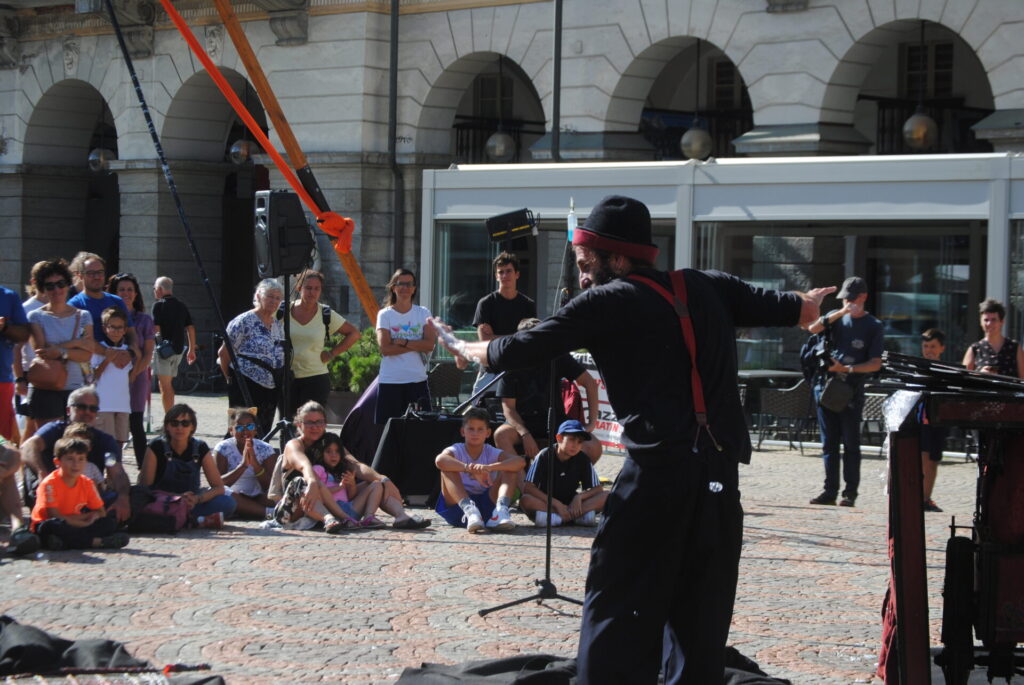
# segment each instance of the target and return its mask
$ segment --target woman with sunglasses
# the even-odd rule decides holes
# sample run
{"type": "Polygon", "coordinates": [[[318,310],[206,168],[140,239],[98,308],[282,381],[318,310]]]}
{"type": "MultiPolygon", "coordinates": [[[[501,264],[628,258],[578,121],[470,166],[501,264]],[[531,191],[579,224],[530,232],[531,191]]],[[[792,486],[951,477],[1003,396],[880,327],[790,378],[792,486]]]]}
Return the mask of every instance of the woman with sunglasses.
{"type": "Polygon", "coordinates": [[[218,443],[213,450],[218,470],[237,505],[236,514],[238,518],[262,520],[272,513],[274,504],[267,496],[277,457],[275,448],[257,437],[256,411],[251,408],[233,408],[228,411],[232,436],[218,443]]]}
{"type": "Polygon", "coordinates": [[[258,409],[257,422],[260,436],[267,435],[271,429],[278,400],[277,377],[284,364],[284,331],[282,321],[276,316],[284,294],[282,286],[275,279],[263,279],[257,286],[253,300],[254,308],[237,316],[228,323],[226,332],[238,358],[236,367],[231,364],[226,345],[222,344],[218,353],[221,369],[228,381],[229,406],[241,406],[246,404],[240,385],[243,381],[249,391],[252,403],[258,409]]]}
{"type": "Polygon", "coordinates": [[[108,282],[107,292],[118,295],[132,312],[137,341],[141,347],[141,357],[132,361],[132,368],[129,374],[131,412],[129,420],[133,448],[136,456],[137,466],[141,467],[147,444],[147,438],[143,418],[147,402],[150,397],[152,384],[150,370],[155,344],[154,319],[146,312],[138,281],[134,275],[129,273],[120,273],[111,277],[108,282]]]}
{"type": "Polygon", "coordinates": [[[34,266],[31,277],[39,289],[45,292],[48,302],[28,315],[32,343],[35,355],[45,359],[64,363],[68,375],[63,389],[45,389],[29,387],[29,405],[31,414],[39,426],[64,417],[68,396],[72,390],[86,385],[83,363],[87,368],[92,355],[93,341],[93,321],[88,311],[77,309],[67,303],[68,289],[71,283],[72,276],[67,264],[62,258],[38,263],[34,266]]]}
{"type": "Polygon", "coordinates": [[[400,268],[394,272],[387,285],[387,293],[376,321],[376,335],[382,358],[380,366],[378,395],[375,414],[376,424],[386,424],[389,418],[403,415],[410,403],[429,409],[430,399],[427,381],[426,364],[435,345],[437,336],[436,331],[426,323],[431,314],[427,308],[412,303],[416,292],[416,278],[411,270],[400,268]]]}
{"type": "Polygon", "coordinates": [[[208,446],[204,441],[193,438],[197,428],[196,415],[193,409],[185,404],[174,404],[166,414],[163,423],[163,434],[149,443],[139,475],[139,484],[158,490],[182,495],[188,504],[191,515],[199,527],[220,528],[226,518],[236,511],[236,502],[226,491],[215,461],[208,446]],[[201,488],[200,471],[206,476],[209,487],[201,488]]]}

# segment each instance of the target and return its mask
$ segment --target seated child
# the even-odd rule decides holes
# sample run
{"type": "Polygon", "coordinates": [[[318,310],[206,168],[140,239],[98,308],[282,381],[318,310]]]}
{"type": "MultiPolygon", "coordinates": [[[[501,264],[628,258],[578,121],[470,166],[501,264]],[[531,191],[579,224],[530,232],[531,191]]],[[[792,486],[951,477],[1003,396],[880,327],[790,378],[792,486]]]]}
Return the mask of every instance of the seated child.
{"type": "Polygon", "coordinates": [[[52,550],[97,548],[114,549],[123,547],[129,543],[128,535],[116,531],[117,521],[112,511],[108,516],[93,481],[83,474],[87,463],[89,443],[77,438],[62,438],[55,444],[54,461],[57,469],[49,474],[38,486],[36,503],[32,511],[32,529],[42,540],[44,545],[52,550]]]}
{"type": "Polygon", "coordinates": [[[474,408],[465,413],[460,431],[466,442],[453,444],[436,457],[435,464],[440,471],[441,495],[438,499],[436,511],[453,526],[460,527],[465,526],[470,533],[481,533],[485,527],[504,532],[516,527],[509,514],[510,495],[524,464],[522,457],[504,452],[485,442],[491,435],[488,412],[484,409],[474,408]]]}
{"type": "Polygon", "coordinates": [[[326,485],[338,506],[362,528],[384,528],[384,523],[375,517],[374,513],[380,505],[383,489],[380,481],[369,482],[366,487],[359,489],[356,482],[354,464],[344,456],[344,447],[338,434],[327,432],[322,439],[322,448],[318,450],[319,458],[314,460],[313,469],[319,480],[326,485]]]}
{"type": "MultiPolygon", "coordinates": [[[[131,411],[129,374],[132,369],[132,363],[120,369],[102,354],[94,354],[91,361],[100,408],[95,420],[95,427],[112,436],[120,443],[125,443],[129,436],[129,419],[131,411]]],[[[111,350],[128,350],[124,340],[128,325],[127,316],[123,310],[112,306],[102,312],[102,326],[109,343],[103,341],[101,345],[111,350]]]]}
{"type": "MultiPolygon", "coordinates": [[[[596,526],[596,512],[603,507],[608,493],[603,490],[593,465],[582,449],[584,442],[592,438],[579,421],[568,420],[560,424],[557,435],[557,446],[553,480],[551,526],[557,526],[572,522],[579,525],[596,526]]],[[[544,448],[530,466],[524,484],[519,506],[539,527],[547,524],[547,493],[548,471],[550,460],[548,448],[544,448]]]]}

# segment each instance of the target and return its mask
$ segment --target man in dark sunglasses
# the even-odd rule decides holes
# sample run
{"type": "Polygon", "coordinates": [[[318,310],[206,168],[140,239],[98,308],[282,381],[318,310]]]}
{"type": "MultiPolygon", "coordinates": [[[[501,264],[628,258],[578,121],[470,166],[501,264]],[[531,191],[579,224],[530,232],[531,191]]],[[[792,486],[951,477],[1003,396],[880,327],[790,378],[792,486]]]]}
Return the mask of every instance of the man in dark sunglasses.
{"type": "Polygon", "coordinates": [[[50,422],[41,427],[36,434],[21,446],[26,485],[25,498],[27,504],[35,499],[35,487],[40,480],[54,470],[53,451],[57,440],[64,437],[66,429],[73,424],[84,424],[88,427],[90,448],[86,475],[94,480],[107,507],[116,509],[119,522],[125,522],[131,513],[129,496],[130,482],[121,464],[121,446],[114,437],[94,427],[99,405],[99,397],[95,386],[88,385],[72,391],[68,398],[66,419],[50,422]]]}

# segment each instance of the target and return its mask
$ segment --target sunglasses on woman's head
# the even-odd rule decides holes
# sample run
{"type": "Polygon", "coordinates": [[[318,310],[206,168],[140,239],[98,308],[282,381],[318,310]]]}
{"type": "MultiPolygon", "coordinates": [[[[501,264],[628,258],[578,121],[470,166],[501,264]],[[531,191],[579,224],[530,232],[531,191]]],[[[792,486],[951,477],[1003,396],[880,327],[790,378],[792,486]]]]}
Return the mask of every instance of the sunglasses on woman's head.
{"type": "Polygon", "coordinates": [[[172,419],[167,421],[167,425],[171,427],[190,427],[195,423],[189,419],[172,419]]]}
{"type": "Polygon", "coordinates": [[[126,272],[114,274],[113,279],[117,280],[126,279],[131,279],[135,278],[133,274],[126,272]]]}
{"type": "Polygon", "coordinates": [[[44,282],[43,287],[46,291],[50,291],[56,289],[60,289],[68,287],[68,282],[62,279],[61,280],[55,281],[44,282]]]}
{"type": "Polygon", "coordinates": [[[239,424],[234,426],[234,429],[236,432],[251,431],[256,429],[256,423],[249,423],[247,424],[239,424]]]}

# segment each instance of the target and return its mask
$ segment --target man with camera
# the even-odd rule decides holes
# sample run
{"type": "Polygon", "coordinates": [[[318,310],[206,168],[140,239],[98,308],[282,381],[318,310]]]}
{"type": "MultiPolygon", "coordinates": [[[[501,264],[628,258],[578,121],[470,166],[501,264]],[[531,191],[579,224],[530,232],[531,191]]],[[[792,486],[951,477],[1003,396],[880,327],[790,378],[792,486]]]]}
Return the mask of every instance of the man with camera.
{"type": "Polygon", "coordinates": [[[858,496],[861,457],[860,440],[862,413],[865,396],[864,385],[865,375],[880,370],[883,347],[883,329],[881,321],[866,312],[867,286],[863,278],[854,276],[846,279],[837,297],[843,301],[843,307],[825,314],[807,329],[812,333],[824,333],[829,357],[812,381],[822,444],[825,478],[823,492],[809,502],[818,505],[835,505],[839,494],[840,443],[843,447],[842,468],[845,485],[839,505],[853,507],[858,496]],[[823,407],[822,397],[840,390],[849,397],[842,407],[829,409],[827,397],[823,407]],[[844,383],[849,389],[827,386],[844,383]]]}

